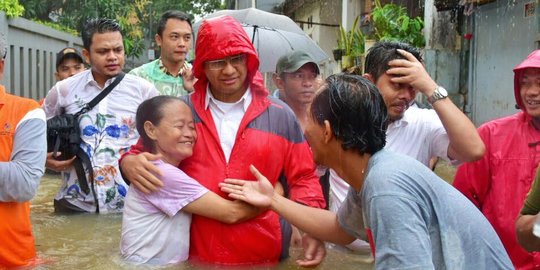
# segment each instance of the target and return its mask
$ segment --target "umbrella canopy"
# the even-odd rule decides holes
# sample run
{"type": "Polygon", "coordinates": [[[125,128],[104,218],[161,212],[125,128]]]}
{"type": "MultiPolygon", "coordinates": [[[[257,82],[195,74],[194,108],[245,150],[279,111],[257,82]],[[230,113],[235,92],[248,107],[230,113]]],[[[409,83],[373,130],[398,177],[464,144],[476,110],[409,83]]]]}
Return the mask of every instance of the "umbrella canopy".
{"type": "MultiPolygon", "coordinates": [[[[253,8],[237,10],[220,10],[205,17],[205,19],[226,15],[231,16],[241,23],[244,29],[250,38],[259,55],[260,63],[259,71],[264,72],[269,72],[274,71],[278,58],[287,53],[296,50],[303,50],[307,52],[317,61],[321,61],[328,58],[325,52],[309,37],[302,30],[293,20],[286,16],[267,12],[253,8]]],[[[202,21],[199,21],[193,25],[194,33],[197,33],[199,27],[202,21]]]]}

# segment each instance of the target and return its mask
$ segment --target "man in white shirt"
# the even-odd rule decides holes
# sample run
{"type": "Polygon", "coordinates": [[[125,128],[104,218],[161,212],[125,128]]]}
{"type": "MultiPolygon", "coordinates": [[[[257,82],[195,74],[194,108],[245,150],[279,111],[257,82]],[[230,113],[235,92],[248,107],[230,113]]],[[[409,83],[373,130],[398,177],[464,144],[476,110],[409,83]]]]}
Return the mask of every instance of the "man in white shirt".
{"type": "Polygon", "coordinates": [[[472,122],[448,97],[447,91],[436,83],[429,75],[425,69],[418,49],[404,43],[394,42],[379,42],[372,47],[366,57],[364,76],[376,84],[385,101],[390,121],[387,133],[387,149],[411,156],[428,166],[430,158],[437,156],[446,160],[465,162],[476,161],[484,155],[485,147],[472,122]],[[432,106],[433,110],[410,107],[414,100],[417,92],[421,92],[432,106]]]}
{"type": "MultiPolygon", "coordinates": [[[[80,181],[73,165],[74,158],[67,160],[58,160],[48,153],[46,166],[57,171],[62,171],[63,184],[54,201],[55,212],[92,212],[97,211],[101,213],[121,211],[128,186],[122,178],[118,168],[118,159],[138,138],[138,134],[135,128],[135,116],[138,105],[143,101],[158,94],[156,88],[146,80],[127,74],[117,86],[92,109],[80,116],[79,121],[82,141],[81,147],[88,156],[92,164],[93,173],[94,180],[87,174],[87,186],[93,188],[92,192],[84,192],[84,180],[80,181]]],[[[83,54],[87,62],[91,65],[90,69],[58,82],[54,85],[47,95],[43,107],[48,118],[65,113],[76,113],[115,80],[122,71],[124,64],[124,53],[123,40],[119,24],[113,20],[105,19],[93,19],[86,23],[82,36],[84,46],[83,54]]]]}
{"type": "MultiPolygon", "coordinates": [[[[379,42],[370,49],[366,57],[364,77],[375,83],[384,100],[387,107],[389,122],[386,134],[386,149],[413,157],[430,168],[430,158],[437,157],[454,163],[476,161],[484,155],[485,147],[474,125],[466,115],[453,103],[445,89],[438,85],[428,74],[423,65],[419,50],[407,44],[398,42],[379,42]],[[412,105],[418,91],[426,97],[433,109],[423,109],[412,105]]],[[[348,187],[335,173],[330,173],[330,199],[331,210],[337,210],[346,196],[348,187]]]]}

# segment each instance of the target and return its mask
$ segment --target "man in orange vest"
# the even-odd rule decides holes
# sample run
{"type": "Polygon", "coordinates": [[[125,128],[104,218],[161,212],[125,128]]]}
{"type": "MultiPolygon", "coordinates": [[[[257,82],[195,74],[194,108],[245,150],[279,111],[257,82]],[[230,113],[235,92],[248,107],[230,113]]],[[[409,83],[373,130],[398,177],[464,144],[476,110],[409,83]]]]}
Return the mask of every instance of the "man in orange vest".
{"type": "MultiPolygon", "coordinates": [[[[30,265],[35,262],[36,254],[30,219],[30,201],[36,193],[41,178],[43,174],[46,154],[46,129],[45,114],[36,101],[8,94],[4,86],[0,84],[0,221],[0,269],[30,265]]],[[[3,77],[5,60],[7,48],[5,39],[0,34],[0,81],[3,77]]]]}

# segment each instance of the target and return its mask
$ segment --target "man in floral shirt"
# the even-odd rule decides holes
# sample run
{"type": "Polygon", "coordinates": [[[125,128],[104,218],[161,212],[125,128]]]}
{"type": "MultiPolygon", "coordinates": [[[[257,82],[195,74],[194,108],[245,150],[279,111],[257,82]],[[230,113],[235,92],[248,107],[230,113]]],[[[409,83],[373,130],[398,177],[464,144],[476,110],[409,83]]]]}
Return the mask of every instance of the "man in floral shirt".
{"type": "MultiPolygon", "coordinates": [[[[93,192],[84,192],[81,188],[77,175],[73,166],[73,159],[63,161],[57,160],[49,153],[47,157],[47,167],[57,171],[62,171],[63,184],[54,201],[55,212],[95,212],[98,208],[100,213],[117,212],[123,209],[124,198],[128,187],[122,178],[118,168],[118,159],[123,152],[136,142],[139,136],[135,129],[135,116],[138,105],[143,101],[158,94],[156,88],[146,80],[127,74],[115,88],[92,109],[78,118],[83,142],[81,146],[91,160],[94,178],[95,197],[93,192]]],[[[43,107],[48,118],[65,113],[76,113],[96,96],[105,88],[114,81],[117,75],[121,73],[124,65],[124,53],[123,40],[120,27],[115,21],[107,19],[93,19],[86,24],[82,34],[84,47],[83,54],[87,62],[91,64],[91,69],[56,83],[49,92],[43,107]]],[[[88,186],[92,186],[89,173],[87,174],[88,186]]],[[[87,172],[91,168],[85,168],[87,172]]]]}

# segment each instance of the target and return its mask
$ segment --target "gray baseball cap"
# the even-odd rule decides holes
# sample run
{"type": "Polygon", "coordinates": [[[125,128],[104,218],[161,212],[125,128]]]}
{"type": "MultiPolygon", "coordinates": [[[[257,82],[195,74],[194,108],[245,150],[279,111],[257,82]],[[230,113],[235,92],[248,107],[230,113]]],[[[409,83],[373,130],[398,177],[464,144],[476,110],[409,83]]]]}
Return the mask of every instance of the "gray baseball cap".
{"type": "Polygon", "coordinates": [[[290,73],[295,72],[300,68],[307,63],[312,63],[316,66],[318,75],[320,72],[320,68],[316,61],[312,57],[309,53],[301,50],[295,50],[279,58],[276,67],[276,74],[280,74],[284,72],[290,73]]]}

